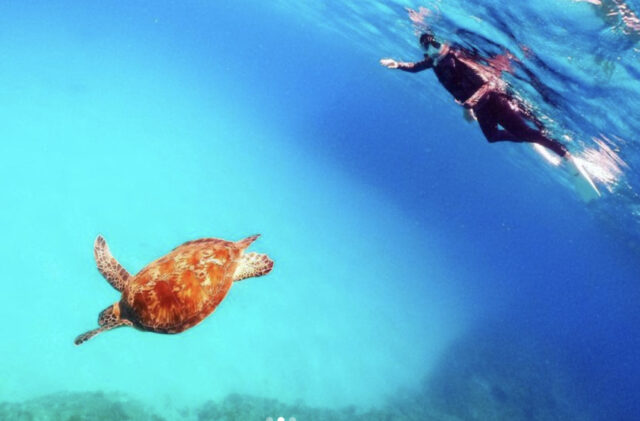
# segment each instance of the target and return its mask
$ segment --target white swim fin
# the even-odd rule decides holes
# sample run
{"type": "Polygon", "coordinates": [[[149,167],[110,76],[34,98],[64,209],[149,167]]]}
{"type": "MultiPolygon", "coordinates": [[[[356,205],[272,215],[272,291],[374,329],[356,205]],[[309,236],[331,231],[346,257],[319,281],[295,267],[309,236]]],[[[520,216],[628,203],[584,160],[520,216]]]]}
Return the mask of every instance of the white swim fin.
{"type": "Polygon", "coordinates": [[[566,160],[571,176],[572,182],[576,191],[583,201],[589,202],[600,197],[601,193],[582,164],[580,159],[573,156],[571,156],[566,160]]]}

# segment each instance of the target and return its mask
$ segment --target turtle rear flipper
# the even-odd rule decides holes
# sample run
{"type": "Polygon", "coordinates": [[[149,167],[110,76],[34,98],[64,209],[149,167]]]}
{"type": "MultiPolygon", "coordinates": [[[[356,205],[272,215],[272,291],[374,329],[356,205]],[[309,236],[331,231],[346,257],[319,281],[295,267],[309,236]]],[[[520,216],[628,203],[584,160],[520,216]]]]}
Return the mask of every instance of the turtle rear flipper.
{"type": "Polygon", "coordinates": [[[119,303],[116,303],[101,312],[98,319],[99,328],[91,330],[80,335],[74,341],[75,345],[79,345],[87,341],[96,335],[105,331],[124,326],[133,326],[133,323],[129,320],[120,318],[120,314],[119,303]]]}
{"type": "Polygon", "coordinates": [[[238,265],[233,275],[233,281],[239,281],[247,278],[260,276],[268,274],[273,268],[273,262],[266,254],[262,254],[251,252],[252,253],[247,253],[241,256],[239,260],[238,265]]]}
{"type": "Polygon", "coordinates": [[[96,239],[94,245],[94,255],[98,270],[109,283],[118,291],[122,292],[130,277],[130,275],[118,262],[112,255],[104,238],[100,234],[96,239]]]}
{"type": "Polygon", "coordinates": [[[244,250],[250,246],[256,239],[260,237],[260,234],[256,234],[239,241],[235,243],[238,247],[240,250],[244,250]]]}

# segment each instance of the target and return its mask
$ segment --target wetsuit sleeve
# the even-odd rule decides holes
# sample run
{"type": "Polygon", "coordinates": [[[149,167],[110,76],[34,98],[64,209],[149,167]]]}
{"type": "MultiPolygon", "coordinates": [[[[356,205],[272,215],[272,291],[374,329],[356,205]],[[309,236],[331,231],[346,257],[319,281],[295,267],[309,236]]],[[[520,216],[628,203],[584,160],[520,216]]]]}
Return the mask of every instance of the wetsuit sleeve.
{"type": "Polygon", "coordinates": [[[427,56],[425,56],[424,60],[417,62],[398,62],[398,69],[409,72],[414,73],[429,69],[433,67],[433,59],[427,56]]]}

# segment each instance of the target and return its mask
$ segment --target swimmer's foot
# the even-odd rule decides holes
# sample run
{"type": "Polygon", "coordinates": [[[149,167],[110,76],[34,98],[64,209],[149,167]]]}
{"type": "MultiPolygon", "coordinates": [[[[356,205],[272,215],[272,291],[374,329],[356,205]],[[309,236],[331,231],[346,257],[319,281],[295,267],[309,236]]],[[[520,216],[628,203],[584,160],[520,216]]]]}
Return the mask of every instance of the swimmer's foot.
{"type": "Polygon", "coordinates": [[[573,156],[567,151],[562,157],[565,162],[570,162],[574,160],[573,156]]]}
{"type": "Polygon", "coordinates": [[[566,163],[569,167],[569,169],[571,172],[573,176],[579,176],[581,172],[578,166],[578,164],[574,156],[572,155],[567,151],[563,158],[566,163]]]}

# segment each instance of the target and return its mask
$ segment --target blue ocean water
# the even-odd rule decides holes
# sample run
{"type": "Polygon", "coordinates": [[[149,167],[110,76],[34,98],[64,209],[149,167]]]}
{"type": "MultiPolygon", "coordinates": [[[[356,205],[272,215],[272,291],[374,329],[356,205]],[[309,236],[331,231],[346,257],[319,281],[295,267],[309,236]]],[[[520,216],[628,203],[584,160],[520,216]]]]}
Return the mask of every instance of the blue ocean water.
{"type": "MultiPolygon", "coordinates": [[[[640,420],[640,266],[639,131],[640,47],[633,11],[640,13],[639,2],[543,0],[506,5],[498,0],[292,2],[294,1],[6,2],[0,4],[1,99],[0,186],[4,197],[0,313],[3,319],[0,371],[0,401],[16,403],[57,393],[116,392],[145,403],[166,419],[216,419],[194,409],[236,394],[329,410],[396,411],[396,419],[423,419],[416,410],[438,413],[433,419],[565,419],[640,420]],[[78,348],[72,344],[75,336],[96,326],[97,314],[120,298],[94,268],[92,241],[102,233],[117,259],[133,274],[184,241],[205,237],[239,240],[256,232],[263,235],[250,249],[269,254],[276,264],[271,274],[235,284],[219,308],[199,326],[178,335],[157,335],[124,328],[104,333],[78,348]],[[427,24],[444,37],[488,55],[509,52],[514,58],[508,82],[587,166],[603,196],[585,204],[574,191],[565,167],[551,165],[527,144],[487,144],[476,124],[465,124],[458,107],[429,72],[414,75],[385,69],[377,61],[385,56],[410,61],[422,58],[415,33],[427,24]]],[[[269,403],[261,418],[296,415],[269,411],[269,403]]],[[[2,416],[22,420],[8,409],[2,416]]]]}

